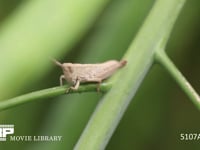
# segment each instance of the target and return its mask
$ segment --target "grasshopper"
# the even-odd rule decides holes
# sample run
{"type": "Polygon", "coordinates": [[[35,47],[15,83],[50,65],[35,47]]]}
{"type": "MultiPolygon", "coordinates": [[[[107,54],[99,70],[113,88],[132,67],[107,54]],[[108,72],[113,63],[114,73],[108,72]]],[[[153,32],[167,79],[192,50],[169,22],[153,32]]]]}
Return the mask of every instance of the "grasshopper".
{"type": "Polygon", "coordinates": [[[88,64],[70,63],[63,63],[63,64],[58,61],[54,59],[55,64],[61,67],[63,71],[64,75],[63,73],[60,77],[60,84],[62,87],[63,83],[63,79],[65,80],[72,85],[69,89],[76,90],[79,88],[80,83],[87,83],[91,82],[98,83],[97,91],[99,91],[99,86],[101,82],[109,77],[114,73],[120,68],[126,65],[127,61],[125,60],[118,61],[116,60],[110,60],[102,63],[92,64],[88,64]]]}

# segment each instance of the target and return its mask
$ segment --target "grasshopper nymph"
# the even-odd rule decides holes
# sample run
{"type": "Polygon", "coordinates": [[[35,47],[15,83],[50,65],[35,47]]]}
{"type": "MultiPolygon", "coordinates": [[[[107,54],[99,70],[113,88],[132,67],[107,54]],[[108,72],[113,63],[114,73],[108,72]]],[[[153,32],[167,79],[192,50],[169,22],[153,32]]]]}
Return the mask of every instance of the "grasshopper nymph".
{"type": "MultiPolygon", "coordinates": [[[[87,64],[69,63],[64,63],[62,64],[56,60],[52,60],[54,61],[56,65],[60,66],[62,69],[64,74],[60,76],[60,85],[63,85],[63,79],[64,79],[69,83],[73,85],[68,89],[77,90],[79,87],[80,83],[84,83],[93,82],[98,83],[98,86],[102,81],[102,80],[106,79],[112,75],[118,69],[126,65],[127,61],[125,60],[118,61],[116,60],[110,60],[102,63],[94,64],[87,64]]],[[[97,90],[99,90],[98,87],[97,90]]]]}

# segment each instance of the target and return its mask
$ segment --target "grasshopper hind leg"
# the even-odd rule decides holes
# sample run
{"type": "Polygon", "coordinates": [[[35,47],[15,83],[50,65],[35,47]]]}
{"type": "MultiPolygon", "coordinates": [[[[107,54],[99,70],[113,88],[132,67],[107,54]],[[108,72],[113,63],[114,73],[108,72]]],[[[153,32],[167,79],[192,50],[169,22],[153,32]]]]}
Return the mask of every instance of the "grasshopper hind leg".
{"type": "Polygon", "coordinates": [[[78,89],[80,84],[80,80],[77,79],[75,85],[70,87],[72,90],[77,90],[78,89]]]}
{"type": "Polygon", "coordinates": [[[80,80],[78,79],[77,79],[74,85],[70,87],[66,90],[66,93],[69,93],[70,90],[77,90],[78,89],[80,84],[80,80]]]}
{"type": "Polygon", "coordinates": [[[87,81],[89,82],[93,82],[97,83],[97,92],[100,92],[100,87],[102,80],[101,78],[94,78],[87,81]]]}
{"type": "MultiPolygon", "coordinates": [[[[71,90],[78,90],[78,89],[80,85],[80,81],[81,80],[77,79],[74,85],[68,88],[66,92],[67,93],[71,90]]],[[[102,82],[102,79],[98,78],[93,79],[87,81],[89,82],[93,82],[97,83],[97,88],[96,88],[98,93],[99,91],[100,93],[100,86],[102,82]]]]}

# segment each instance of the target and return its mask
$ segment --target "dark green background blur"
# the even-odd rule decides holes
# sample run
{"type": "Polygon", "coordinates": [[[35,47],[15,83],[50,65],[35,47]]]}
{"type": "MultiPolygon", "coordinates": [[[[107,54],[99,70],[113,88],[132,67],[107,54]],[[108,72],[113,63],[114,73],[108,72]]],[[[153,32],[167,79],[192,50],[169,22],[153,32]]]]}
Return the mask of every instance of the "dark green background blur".
{"type": "MultiPolygon", "coordinates": [[[[154,150],[158,149],[167,150],[186,150],[191,149],[195,150],[200,149],[200,140],[196,141],[180,141],[180,133],[200,133],[200,113],[194,105],[162,67],[155,64],[151,69],[120,123],[107,147],[108,150],[154,150]]],[[[62,142],[0,142],[0,149],[9,150],[13,149],[26,150],[51,150],[55,149],[64,150],[72,149],[79,137],[96,105],[103,95],[98,93],[86,93],[62,96],[53,99],[43,100],[33,102],[1,112],[0,113],[0,124],[15,124],[15,135],[59,135],[63,136],[62,142]]],[[[152,0],[147,1],[143,0],[112,0],[98,16],[88,31],[74,44],[69,53],[64,54],[58,59],[61,61],[68,61],[86,63],[101,62],[110,59],[120,59],[124,54],[130,43],[135,36],[152,6],[154,1],[152,0]]],[[[199,94],[200,92],[200,0],[188,0],[185,5],[174,27],[169,41],[167,45],[167,52],[177,66],[194,87],[199,94]]],[[[59,84],[58,79],[62,71],[53,64],[47,73],[38,80],[24,87],[12,95],[12,97],[33,91],[56,86],[59,84]]],[[[0,27],[8,18],[14,14],[16,9],[26,2],[22,0],[0,0],[0,27]]]]}

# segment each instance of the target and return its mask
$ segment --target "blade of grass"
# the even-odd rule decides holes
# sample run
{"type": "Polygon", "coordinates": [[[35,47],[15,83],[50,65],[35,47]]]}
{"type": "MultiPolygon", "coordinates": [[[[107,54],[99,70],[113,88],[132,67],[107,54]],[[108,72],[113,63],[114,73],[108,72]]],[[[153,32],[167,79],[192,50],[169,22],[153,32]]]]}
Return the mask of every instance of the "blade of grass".
{"type": "Polygon", "coordinates": [[[128,61],[128,65],[114,78],[118,79],[116,83],[99,104],[86,127],[75,147],[76,150],[82,150],[103,149],[105,148],[115,129],[128,106],[131,100],[135,94],[143,79],[147,73],[154,59],[154,55],[155,51],[161,47],[165,46],[173,25],[184,3],[184,0],[157,0],[154,6],[139,33],[136,38],[131,45],[124,57],[128,61]]]}

